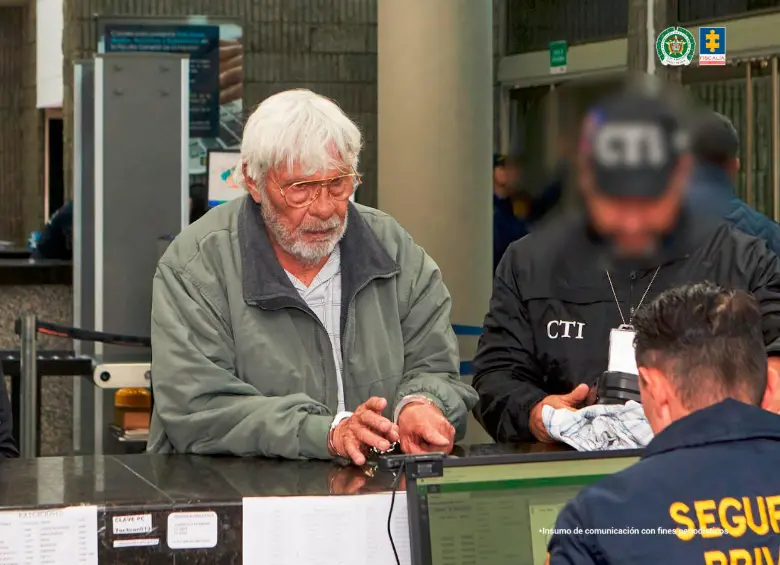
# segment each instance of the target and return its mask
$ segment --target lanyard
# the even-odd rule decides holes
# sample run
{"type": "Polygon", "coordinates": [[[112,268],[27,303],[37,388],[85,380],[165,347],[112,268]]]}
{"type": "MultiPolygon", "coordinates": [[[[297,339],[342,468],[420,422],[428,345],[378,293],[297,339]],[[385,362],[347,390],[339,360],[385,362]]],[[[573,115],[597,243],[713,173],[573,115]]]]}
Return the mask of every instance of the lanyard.
{"type": "Polygon", "coordinates": [[[632,329],[632,325],[634,314],[642,305],[660,269],[660,264],[656,269],[636,308],[631,307],[629,314],[631,314],[627,323],[615,290],[610,274],[608,270],[605,270],[611,290],[622,321],[621,329],[632,329]]]}

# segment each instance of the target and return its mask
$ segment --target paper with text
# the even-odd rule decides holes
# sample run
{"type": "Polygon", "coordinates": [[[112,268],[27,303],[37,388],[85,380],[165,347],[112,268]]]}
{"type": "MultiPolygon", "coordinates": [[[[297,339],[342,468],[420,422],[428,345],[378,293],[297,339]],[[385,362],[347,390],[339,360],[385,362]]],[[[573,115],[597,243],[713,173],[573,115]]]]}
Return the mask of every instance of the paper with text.
{"type": "MultiPolygon", "coordinates": [[[[243,565],[296,565],[302,563],[309,565],[346,565],[370,563],[374,565],[397,565],[387,531],[387,522],[391,499],[390,493],[364,495],[311,497],[306,496],[243,498],[243,565]]],[[[411,565],[406,493],[398,492],[395,498],[391,527],[394,543],[402,565],[411,565]]]]}
{"type": "Polygon", "coordinates": [[[97,506],[79,506],[40,510],[6,511],[0,512],[0,565],[98,565],[97,514],[97,506]]]}

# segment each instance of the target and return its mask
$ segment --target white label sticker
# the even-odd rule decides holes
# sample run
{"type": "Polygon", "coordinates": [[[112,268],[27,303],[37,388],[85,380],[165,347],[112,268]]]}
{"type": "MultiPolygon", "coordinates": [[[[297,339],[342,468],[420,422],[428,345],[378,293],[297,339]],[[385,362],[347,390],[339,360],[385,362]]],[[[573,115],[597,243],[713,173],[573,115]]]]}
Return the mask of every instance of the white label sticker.
{"type": "Polygon", "coordinates": [[[38,510],[8,511],[0,512],[0,563],[16,564],[85,565],[98,565],[97,506],[80,506],[75,507],[38,510]]]}
{"type": "Polygon", "coordinates": [[[608,372],[621,372],[633,375],[638,375],[638,370],[636,362],[634,342],[635,334],[634,330],[624,329],[612,329],[610,334],[608,372]]]}
{"type": "Polygon", "coordinates": [[[139,539],[122,539],[113,541],[113,547],[116,548],[144,547],[155,546],[159,545],[160,540],[156,538],[152,539],[144,538],[139,539]]]}
{"type": "Polygon", "coordinates": [[[170,549],[191,549],[212,548],[216,546],[218,541],[218,518],[214,511],[208,512],[186,512],[172,513],[168,516],[167,527],[167,544],[170,549]]]}
{"type": "Polygon", "coordinates": [[[113,534],[118,535],[148,533],[153,530],[152,514],[142,514],[136,515],[116,516],[112,518],[113,526],[113,534]]]}

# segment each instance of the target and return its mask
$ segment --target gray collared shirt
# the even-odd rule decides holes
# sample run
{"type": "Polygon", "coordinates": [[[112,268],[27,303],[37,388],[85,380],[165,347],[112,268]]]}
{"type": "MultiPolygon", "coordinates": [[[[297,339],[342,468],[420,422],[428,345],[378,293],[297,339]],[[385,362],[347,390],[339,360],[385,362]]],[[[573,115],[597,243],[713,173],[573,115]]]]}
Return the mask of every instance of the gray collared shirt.
{"type": "Polygon", "coordinates": [[[345,404],[342,375],[343,361],[341,351],[341,332],[340,321],[342,292],[340,254],[340,249],[337,245],[325,264],[309,286],[307,287],[291,273],[285,271],[291,282],[301,297],[315,314],[325,328],[330,338],[336,369],[338,389],[338,413],[345,411],[345,404]]]}

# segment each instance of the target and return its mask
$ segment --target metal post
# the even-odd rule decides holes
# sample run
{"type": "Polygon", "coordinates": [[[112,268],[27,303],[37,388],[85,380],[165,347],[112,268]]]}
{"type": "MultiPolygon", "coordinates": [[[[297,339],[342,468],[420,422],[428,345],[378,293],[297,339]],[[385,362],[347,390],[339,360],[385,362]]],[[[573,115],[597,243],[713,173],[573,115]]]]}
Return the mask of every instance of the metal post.
{"type": "Polygon", "coordinates": [[[780,95],[778,81],[778,59],[776,55],[771,61],[772,91],[772,161],[773,217],[775,221],[780,220],[780,117],[780,95]]]}
{"type": "Polygon", "coordinates": [[[547,145],[545,159],[545,163],[550,170],[555,167],[558,155],[558,148],[560,132],[559,107],[560,92],[555,83],[549,86],[548,102],[547,125],[547,145]]]}
{"type": "Polygon", "coordinates": [[[748,205],[753,206],[754,204],[752,180],[753,129],[753,99],[752,76],[752,63],[747,60],[746,65],[746,130],[745,143],[746,149],[745,158],[746,162],[742,164],[745,170],[746,195],[745,199],[748,205]]]}
{"type": "Polygon", "coordinates": [[[26,313],[22,317],[21,324],[20,379],[21,384],[20,405],[20,424],[19,437],[21,458],[35,458],[38,454],[38,425],[37,410],[38,404],[37,343],[36,318],[34,314],[26,313]]]}

